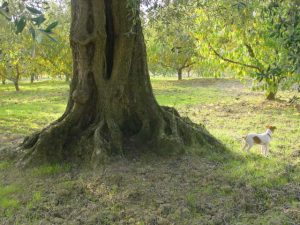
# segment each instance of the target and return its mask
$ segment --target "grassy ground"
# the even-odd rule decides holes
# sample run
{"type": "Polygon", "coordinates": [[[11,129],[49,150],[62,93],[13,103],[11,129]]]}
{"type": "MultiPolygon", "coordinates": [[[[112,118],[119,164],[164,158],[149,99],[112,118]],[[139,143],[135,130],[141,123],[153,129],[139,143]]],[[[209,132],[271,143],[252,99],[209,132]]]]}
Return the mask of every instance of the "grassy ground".
{"type": "MultiPolygon", "coordinates": [[[[225,154],[199,151],[193,154],[178,157],[158,159],[154,157],[129,160],[121,158],[94,171],[80,171],[67,165],[52,165],[23,171],[17,170],[10,161],[2,159],[0,163],[0,224],[131,224],[162,224],[242,224],[300,224],[300,124],[299,113],[286,100],[294,94],[286,92],[279,93],[280,101],[266,102],[262,93],[251,91],[235,80],[208,79],[188,80],[180,82],[156,78],[152,81],[155,94],[160,104],[175,106],[182,115],[187,115],[195,122],[205,124],[209,131],[227,145],[229,152],[225,154]],[[249,155],[241,151],[242,143],[241,137],[249,132],[264,131],[268,123],[278,127],[271,144],[271,154],[264,158],[256,146],[249,155]]],[[[68,86],[63,82],[43,82],[32,85],[24,84],[20,93],[15,93],[10,85],[0,86],[0,147],[18,143],[23,136],[39,129],[58,117],[64,109],[68,93],[68,86]]]]}

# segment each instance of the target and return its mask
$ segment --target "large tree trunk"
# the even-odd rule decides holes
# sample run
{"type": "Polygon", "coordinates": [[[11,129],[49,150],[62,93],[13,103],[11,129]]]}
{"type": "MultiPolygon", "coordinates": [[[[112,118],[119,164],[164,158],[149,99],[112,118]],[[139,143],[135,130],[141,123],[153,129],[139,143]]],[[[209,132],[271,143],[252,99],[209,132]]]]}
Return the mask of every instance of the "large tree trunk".
{"type": "Polygon", "coordinates": [[[176,110],[166,107],[160,107],[154,98],[149,77],[146,58],[146,51],[140,21],[130,19],[133,10],[127,7],[127,1],[113,0],[72,0],[72,11],[71,44],[73,52],[73,78],[71,84],[69,101],[65,112],[62,117],[41,131],[25,139],[21,147],[28,150],[22,162],[31,164],[50,163],[62,161],[90,162],[97,163],[112,154],[126,154],[130,152],[136,153],[146,151],[156,152],[160,154],[175,154],[183,151],[186,145],[200,144],[206,148],[222,148],[222,145],[201,126],[192,123],[187,119],[180,118],[176,110]]]}

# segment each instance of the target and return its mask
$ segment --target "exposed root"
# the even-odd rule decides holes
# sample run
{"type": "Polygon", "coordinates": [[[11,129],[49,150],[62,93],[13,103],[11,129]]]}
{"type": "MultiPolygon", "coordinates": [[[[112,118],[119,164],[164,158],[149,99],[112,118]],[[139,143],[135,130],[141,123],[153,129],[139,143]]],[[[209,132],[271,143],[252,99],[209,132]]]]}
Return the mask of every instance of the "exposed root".
{"type": "Polygon", "coordinates": [[[169,135],[167,135],[168,139],[171,139],[171,142],[177,143],[177,146],[181,146],[182,149],[184,149],[188,146],[200,146],[209,148],[213,148],[224,149],[224,146],[207,131],[204,126],[193,123],[189,118],[180,117],[178,112],[172,108],[168,108],[165,111],[165,120],[169,122],[169,126],[165,127],[169,129],[169,135]]]}
{"type": "Polygon", "coordinates": [[[20,161],[20,165],[31,165],[48,163],[67,162],[76,162],[94,166],[100,163],[107,161],[110,155],[127,155],[129,152],[138,153],[150,151],[163,155],[171,155],[184,153],[187,146],[200,146],[213,149],[214,148],[224,149],[221,143],[212,136],[209,133],[203,126],[192,123],[188,118],[182,118],[174,108],[166,107],[161,107],[161,116],[154,121],[144,119],[137,133],[130,136],[122,131],[119,125],[113,119],[102,119],[99,123],[94,122],[84,130],[79,130],[77,126],[68,124],[71,120],[62,121],[59,123],[51,125],[42,131],[26,138],[20,148],[25,150],[25,154],[20,161]]]}
{"type": "Polygon", "coordinates": [[[101,136],[101,130],[103,129],[104,125],[104,121],[102,121],[98,124],[100,125],[95,129],[93,137],[93,144],[94,142],[93,148],[93,152],[91,158],[91,162],[93,167],[95,167],[99,164],[97,163],[104,163],[107,161],[107,157],[108,155],[106,151],[109,147],[109,143],[107,143],[105,139],[101,136]]]}

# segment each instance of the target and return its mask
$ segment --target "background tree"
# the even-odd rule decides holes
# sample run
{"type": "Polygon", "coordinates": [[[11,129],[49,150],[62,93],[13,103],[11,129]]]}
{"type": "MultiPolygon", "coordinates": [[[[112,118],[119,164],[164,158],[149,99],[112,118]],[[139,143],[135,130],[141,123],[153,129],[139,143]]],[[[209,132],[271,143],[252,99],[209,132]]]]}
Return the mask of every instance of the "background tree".
{"type": "Polygon", "coordinates": [[[1,72],[3,78],[9,80],[13,82],[15,87],[16,91],[20,91],[19,85],[19,81],[22,75],[24,77],[28,75],[27,70],[30,62],[32,46],[27,44],[30,43],[30,39],[29,35],[18,35],[12,32],[12,26],[7,23],[2,23],[2,26],[0,28],[1,34],[1,39],[0,46],[1,52],[0,56],[1,72]]]}
{"type": "Polygon", "coordinates": [[[229,5],[227,1],[219,1],[215,2],[211,2],[208,8],[198,9],[199,16],[197,22],[199,25],[199,32],[196,33],[196,37],[202,42],[207,42],[207,48],[215,57],[219,58],[220,63],[225,63],[240,74],[240,78],[249,75],[257,81],[257,87],[266,90],[266,95],[268,99],[274,99],[280,84],[287,76],[291,76],[287,60],[287,51],[283,44],[277,39],[271,36],[268,29],[268,20],[263,16],[262,12],[264,8],[264,4],[259,1],[232,1],[229,5]]]}
{"type": "Polygon", "coordinates": [[[2,54],[1,52],[0,59],[0,78],[3,85],[7,84],[6,83],[6,78],[5,73],[6,73],[4,61],[2,59],[1,61],[2,55],[2,54]]]}
{"type": "Polygon", "coordinates": [[[19,90],[19,82],[20,76],[30,76],[32,81],[33,76],[37,73],[40,67],[37,58],[36,59],[37,46],[45,37],[52,39],[53,29],[57,26],[58,22],[48,23],[43,23],[47,20],[43,12],[50,7],[47,2],[42,2],[34,0],[18,2],[13,0],[0,2],[0,14],[2,14],[1,21],[3,25],[1,28],[2,32],[2,42],[0,46],[1,52],[2,50],[1,60],[4,67],[3,72],[5,78],[13,82],[18,92],[19,90]],[[45,29],[40,27],[46,24],[45,29]],[[23,32],[26,28],[27,32],[23,32]]]}
{"type": "Polygon", "coordinates": [[[286,81],[287,87],[288,87],[295,83],[300,84],[300,17],[299,13],[300,9],[300,2],[296,0],[278,1],[266,1],[264,8],[263,13],[266,19],[268,19],[269,25],[269,31],[271,36],[276,38],[283,43],[284,48],[286,48],[288,52],[288,67],[292,75],[292,76],[287,77],[286,81]]]}
{"type": "Polygon", "coordinates": [[[188,72],[195,63],[197,56],[196,41],[192,35],[191,31],[193,28],[193,14],[189,7],[184,4],[180,4],[176,2],[170,2],[167,6],[161,9],[153,15],[148,15],[148,21],[146,25],[147,46],[150,51],[148,51],[148,57],[150,66],[150,70],[157,67],[157,65],[177,72],[178,80],[182,80],[183,71],[185,68],[188,72]]]}
{"type": "Polygon", "coordinates": [[[70,80],[72,73],[72,55],[69,40],[69,34],[71,17],[70,12],[70,1],[65,1],[54,2],[48,5],[51,6],[46,15],[50,21],[55,20],[58,22],[58,26],[55,29],[54,37],[55,41],[49,39],[45,39],[41,44],[39,52],[43,62],[46,66],[43,67],[47,69],[47,74],[53,77],[64,75],[67,82],[70,80]]]}

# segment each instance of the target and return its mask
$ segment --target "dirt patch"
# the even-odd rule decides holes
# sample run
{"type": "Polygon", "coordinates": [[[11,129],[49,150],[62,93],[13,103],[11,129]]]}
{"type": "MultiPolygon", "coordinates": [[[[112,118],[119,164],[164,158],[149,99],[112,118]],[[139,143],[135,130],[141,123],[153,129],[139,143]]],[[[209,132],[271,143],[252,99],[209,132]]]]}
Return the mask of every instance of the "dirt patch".
{"type": "Polygon", "coordinates": [[[24,137],[20,136],[21,135],[5,134],[0,134],[0,148],[3,147],[12,146],[16,146],[22,142],[24,137]]]}

